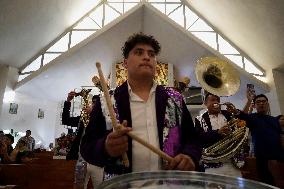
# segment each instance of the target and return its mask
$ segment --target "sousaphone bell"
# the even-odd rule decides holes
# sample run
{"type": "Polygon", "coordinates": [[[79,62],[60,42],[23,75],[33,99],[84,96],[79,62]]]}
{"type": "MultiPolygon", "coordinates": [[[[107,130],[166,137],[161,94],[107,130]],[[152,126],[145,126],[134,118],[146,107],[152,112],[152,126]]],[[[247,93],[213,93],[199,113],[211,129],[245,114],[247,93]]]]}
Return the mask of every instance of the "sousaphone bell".
{"type": "MultiPolygon", "coordinates": [[[[239,90],[240,84],[240,79],[238,71],[234,67],[224,60],[217,57],[205,57],[198,60],[195,71],[197,79],[202,87],[207,91],[215,95],[220,96],[230,96],[235,94],[239,90]]],[[[231,121],[226,125],[233,130],[233,132],[221,140],[214,144],[204,149],[202,153],[202,161],[205,163],[222,162],[235,156],[241,149],[246,140],[248,135],[249,129],[245,127],[238,127],[240,120],[233,117],[231,121]]]]}
{"type": "Polygon", "coordinates": [[[196,77],[201,86],[207,91],[213,94],[220,96],[229,96],[233,95],[239,90],[240,84],[240,79],[238,71],[231,65],[228,62],[217,57],[205,57],[198,60],[195,71],[196,77]]]}

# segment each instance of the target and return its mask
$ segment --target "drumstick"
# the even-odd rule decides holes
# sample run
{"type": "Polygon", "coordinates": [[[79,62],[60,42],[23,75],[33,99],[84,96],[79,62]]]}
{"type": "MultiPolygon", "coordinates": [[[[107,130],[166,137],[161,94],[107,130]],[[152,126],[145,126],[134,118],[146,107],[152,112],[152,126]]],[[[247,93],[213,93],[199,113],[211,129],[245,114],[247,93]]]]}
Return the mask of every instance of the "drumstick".
{"type": "Polygon", "coordinates": [[[164,152],[159,149],[148,143],[144,140],[142,139],[130,132],[128,132],[127,135],[131,137],[131,138],[144,146],[150,150],[158,155],[165,160],[170,161],[174,160],[173,159],[173,158],[164,152]]]}
{"type": "MultiPolygon", "coordinates": [[[[114,109],[113,109],[110,97],[107,86],[103,73],[101,69],[101,65],[98,61],[96,64],[96,65],[99,75],[100,81],[107,104],[111,119],[113,128],[113,130],[115,130],[119,129],[118,126],[115,115],[114,109]]],[[[129,167],[129,161],[126,153],[123,153],[122,157],[123,159],[123,163],[125,167],[129,167]]]]}
{"type": "MultiPolygon", "coordinates": [[[[113,128],[118,129],[124,126],[121,125],[117,125],[116,119],[115,117],[115,113],[113,109],[110,97],[108,91],[103,74],[101,69],[101,65],[98,61],[96,64],[96,66],[98,70],[102,87],[104,94],[105,94],[107,103],[111,118],[113,126],[113,128]]],[[[158,155],[162,158],[168,161],[172,161],[174,159],[159,149],[148,143],[144,140],[142,139],[130,132],[128,132],[127,135],[150,150],[158,155]]],[[[127,159],[127,156],[126,157],[127,159]]]]}

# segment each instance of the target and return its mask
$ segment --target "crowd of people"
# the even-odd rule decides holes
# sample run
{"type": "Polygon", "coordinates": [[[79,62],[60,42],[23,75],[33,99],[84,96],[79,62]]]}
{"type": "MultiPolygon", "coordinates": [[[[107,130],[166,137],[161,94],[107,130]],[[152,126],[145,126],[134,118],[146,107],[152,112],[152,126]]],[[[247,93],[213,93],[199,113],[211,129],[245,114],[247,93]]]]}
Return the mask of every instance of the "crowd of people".
{"type": "Polygon", "coordinates": [[[26,134],[26,135],[20,138],[17,143],[14,149],[12,145],[14,142],[14,137],[10,134],[4,134],[1,130],[0,137],[0,162],[3,163],[23,163],[31,161],[33,156],[33,152],[35,144],[35,141],[33,137],[31,137],[31,131],[27,129],[26,134]]]}
{"type": "MultiPolygon", "coordinates": [[[[206,109],[202,114],[193,119],[180,93],[173,89],[158,85],[154,80],[158,55],[161,49],[159,42],[152,36],[139,33],[129,37],[122,49],[124,67],[127,69],[127,80],[112,92],[111,97],[114,111],[120,128],[113,130],[110,115],[106,100],[103,96],[95,95],[90,106],[87,111],[90,116],[88,127],[84,127],[80,117],[70,117],[71,101],[77,93],[70,91],[64,105],[62,119],[63,124],[78,128],[76,137],[71,144],[63,144],[70,147],[67,153],[67,160],[85,161],[89,167],[89,174],[86,174],[86,180],[91,176],[94,186],[105,180],[117,175],[133,172],[144,171],[165,170],[202,171],[238,177],[242,176],[240,170],[235,167],[230,160],[216,163],[203,163],[201,158],[202,150],[221,140],[232,132],[227,123],[232,119],[232,114],[239,119],[244,120],[251,133],[253,150],[257,165],[257,171],[260,181],[274,185],[273,176],[268,167],[268,162],[275,159],[279,164],[283,164],[284,156],[284,115],[275,116],[268,115],[269,107],[269,100],[265,95],[261,94],[256,95],[248,90],[246,103],[243,110],[237,110],[232,103],[226,102],[226,110],[221,110],[220,97],[214,94],[207,93],[204,102],[206,109]],[[171,161],[166,161],[128,136],[129,132],[141,138],[151,145],[172,157],[171,161]],[[125,153],[131,165],[125,167],[122,157],[125,153]]],[[[1,141],[1,161],[16,161],[10,146],[13,140],[5,135],[1,141]]],[[[30,136],[30,131],[24,136],[17,148],[18,153],[22,151],[24,146],[27,151],[32,151],[34,147],[34,141],[30,136]]],[[[86,188],[86,183],[82,187],[86,188]]]]}
{"type": "MultiPolygon", "coordinates": [[[[238,118],[246,121],[245,125],[250,129],[254,151],[257,162],[257,170],[260,181],[273,185],[273,179],[267,165],[269,160],[276,160],[283,163],[283,138],[281,143],[281,135],[283,128],[283,116],[275,117],[268,115],[269,102],[266,96],[262,94],[256,95],[250,91],[247,92],[247,101],[242,111],[236,109],[234,105],[226,102],[227,110],[221,110],[220,97],[207,92],[204,103],[206,111],[197,117],[194,123],[180,93],[175,90],[158,85],[154,80],[156,60],[161,48],[159,42],[151,36],[140,33],[132,36],[126,41],[122,49],[124,60],[123,64],[127,70],[127,81],[113,91],[113,98],[114,110],[117,116],[117,121],[124,126],[117,130],[113,130],[111,126],[111,120],[104,97],[96,101],[90,114],[90,122],[82,138],[79,153],[85,161],[92,165],[104,168],[104,178],[98,178],[102,181],[117,175],[131,172],[161,170],[204,171],[206,172],[241,177],[240,169],[233,165],[231,160],[217,163],[202,163],[201,154],[203,149],[217,142],[232,132],[227,125],[232,118],[232,114],[238,118]],[[168,162],[164,161],[155,154],[127,136],[129,131],[172,157],[172,161],[168,162]],[[126,153],[130,162],[130,167],[123,166],[122,156],[126,153]]],[[[246,155],[250,154],[246,151],[246,155]]]]}

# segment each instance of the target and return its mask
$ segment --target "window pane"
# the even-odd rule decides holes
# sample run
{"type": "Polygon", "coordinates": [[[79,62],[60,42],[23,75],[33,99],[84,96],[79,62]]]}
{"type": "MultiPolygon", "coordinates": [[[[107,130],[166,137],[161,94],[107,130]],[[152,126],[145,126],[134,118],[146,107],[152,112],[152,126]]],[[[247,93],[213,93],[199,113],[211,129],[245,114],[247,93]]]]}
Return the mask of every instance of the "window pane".
{"type": "Polygon", "coordinates": [[[169,15],[168,14],[169,18],[170,18],[178,24],[182,26],[183,28],[184,26],[184,19],[183,8],[181,5],[179,8],[169,15]]]}
{"type": "Polygon", "coordinates": [[[186,24],[186,28],[189,28],[198,18],[198,16],[187,7],[185,7],[186,24]]]}
{"type": "Polygon", "coordinates": [[[123,13],[123,3],[108,3],[111,7],[115,8],[118,12],[123,13]]]}
{"type": "Polygon", "coordinates": [[[148,2],[163,2],[164,4],[165,0],[148,0],[148,2]]]}
{"type": "Polygon", "coordinates": [[[189,31],[214,31],[211,27],[200,18],[189,28],[189,31]]]}
{"type": "Polygon", "coordinates": [[[77,23],[79,24],[75,27],[73,28],[76,29],[100,29],[100,27],[89,17],[84,18],[80,23],[77,23]]]}
{"type": "Polygon", "coordinates": [[[19,75],[18,82],[22,80],[31,74],[25,74],[21,75],[23,74],[19,75]]]}
{"type": "Polygon", "coordinates": [[[46,51],[48,52],[64,52],[68,50],[69,36],[69,31],[67,34],[58,41],[52,46],[46,51]]]}
{"type": "Polygon", "coordinates": [[[124,12],[126,12],[137,5],[137,3],[124,3],[124,12]]]}
{"type": "Polygon", "coordinates": [[[103,15],[103,5],[100,6],[89,15],[98,25],[101,29],[102,25],[103,15]]]}
{"type": "Polygon", "coordinates": [[[72,47],[79,43],[97,31],[72,31],[71,39],[71,43],[70,47],[72,47]]]}
{"type": "Polygon", "coordinates": [[[267,78],[263,76],[258,76],[254,75],[254,77],[258,78],[257,79],[262,81],[266,83],[268,82],[267,78]]]}
{"type": "Polygon", "coordinates": [[[154,4],[153,2],[152,6],[159,10],[161,12],[165,14],[165,4],[155,4],[157,3],[154,4]]]}
{"type": "Polygon", "coordinates": [[[211,47],[215,49],[216,50],[217,50],[216,35],[216,33],[214,32],[192,32],[193,36],[194,35],[203,41],[211,47]]]}
{"type": "Polygon", "coordinates": [[[238,55],[223,55],[225,56],[238,66],[242,68],[243,68],[242,56],[238,55]]]}
{"type": "Polygon", "coordinates": [[[218,35],[219,51],[220,53],[225,54],[241,54],[238,51],[225,40],[219,35],[218,35]]]}
{"type": "Polygon", "coordinates": [[[262,72],[251,62],[245,58],[244,57],[245,69],[246,71],[250,73],[261,75],[263,75],[263,72],[262,72]]]}
{"type": "Polygon", "coordinates": [[[46,53],[44,54],[43,65],[45,65],[53,60],[60,55],[62,54],[60,53],[46,53]]]}
{"type": "Polygon", "coordinates": [[[105,18],[104,25],[108,24],[109,23],[121,15],[118,13],[110,7],[107,5],[105,7],[105,18]]]}
{"type": "Polygon", "coordinates": [[[181,5],[179,4],[166,4],[166,14],[168,14],[172,12],[172,11],[176,9],[181,5]]]}
{"type": "Polygon", "coordinates": [[[22,73],[33,71],[35,71],[39,69],[41,64],[41,57],[43,56],[40,56],[30,64],[24,69],[23,68],[22,73]]]}

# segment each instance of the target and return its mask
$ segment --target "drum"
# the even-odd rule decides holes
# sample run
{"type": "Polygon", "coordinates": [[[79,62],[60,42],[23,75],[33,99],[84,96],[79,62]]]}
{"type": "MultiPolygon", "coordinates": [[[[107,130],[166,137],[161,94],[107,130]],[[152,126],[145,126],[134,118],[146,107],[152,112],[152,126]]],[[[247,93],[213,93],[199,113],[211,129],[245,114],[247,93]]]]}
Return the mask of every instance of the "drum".
{"type": "Polygon", "coordinates": [[[117,176],[107,181],[104,181],[97,189],[159,189],[277,189],[277,188],[266,184],[250,180],[245,179],[213,174],[204,173],[198,172],[170,171],[158,171],[156,172],[142,172],[126,174],[119,176],[117,176]]]}

